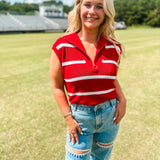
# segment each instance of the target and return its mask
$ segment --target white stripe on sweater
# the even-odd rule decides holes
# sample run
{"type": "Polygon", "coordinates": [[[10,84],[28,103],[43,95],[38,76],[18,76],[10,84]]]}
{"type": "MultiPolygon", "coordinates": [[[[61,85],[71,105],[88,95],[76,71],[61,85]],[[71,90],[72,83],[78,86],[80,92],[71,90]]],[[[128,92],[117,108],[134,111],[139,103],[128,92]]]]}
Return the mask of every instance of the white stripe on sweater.
{"type": "Polygon", "coordinates": [[[64,62],[63,61],[62,66],[65,66],[75,64],[85,64],[87,62],[84,60],[78,60],[76,61],[72,61],[64,62]]]}
{"type": "MultiPolygon", "coordinates": [[[[111,46],[105,46],[106,49],[115,48],[115,46],[113,45],[109,45],[111,46]]],[[[121,51],[119,47],[117,45],[116,48],[119,52],[120,54],[121,51]]]]}
{"type": "Polygon", "coordinates": [[[73,96],[77,95],[78,96],[82,96],[95,95],[106,94],[111,92],[115,90],[116,89],[111,89],[103,91],[90,92],[86,92],[80,93],[82,92],[72,93],[68,93],[69,96],[73,96]]]}
{"type": "Polygon", "coordinates": [[[75,46],[71,44],[66,43],[62,43],[60,44],[56,47],[57,49],[58,50],[63,47],[69,47],[74,48],[75,46]]]}
{"type": "Polygon", "coordinates": [[[116,76],[112,76],[100,75],[97,75],[93,76],[83,76],[69,79],[65,79],[66,82],[73,82],[83,80],[96,79],[116,79],[116,76]]]}
{"type": "Polygon", "coordinates": [[[111,63],[116,65],[117,67],[118,65],[119,64],[115,61],[111,60],[104,60],[103,58],[102,63],[111,63]]]}

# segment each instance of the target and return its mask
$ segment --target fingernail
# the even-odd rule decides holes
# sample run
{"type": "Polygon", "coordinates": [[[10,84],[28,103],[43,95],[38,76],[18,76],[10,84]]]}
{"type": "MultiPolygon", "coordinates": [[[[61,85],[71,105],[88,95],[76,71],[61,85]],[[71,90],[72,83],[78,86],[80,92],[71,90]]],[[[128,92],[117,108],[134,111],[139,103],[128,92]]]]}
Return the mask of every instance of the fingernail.
{"type": "Polygon", "coordinates": [[[115,122],[116,118],[116,117],[114,117],[113,119],[115,122]]]}

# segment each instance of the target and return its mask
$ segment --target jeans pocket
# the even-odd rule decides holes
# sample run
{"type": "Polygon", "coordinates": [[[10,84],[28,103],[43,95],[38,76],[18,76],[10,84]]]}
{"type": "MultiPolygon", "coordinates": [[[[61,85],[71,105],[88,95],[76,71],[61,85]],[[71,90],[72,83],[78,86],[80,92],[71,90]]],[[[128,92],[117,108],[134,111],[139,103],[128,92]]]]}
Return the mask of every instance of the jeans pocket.
{"type": "Polygon", "coordinates": [[[79,109],[75,107],[76,108],[72,107],[71,106],[72,115],[73,117],[79,125],[81,128],[83,133],[84,131],[87,132],[91,132],[92,129],[93,131],[94,125],[94,115],[93,111],[85,109],[79,109]]]}
{"type": "Polygon", "coordinates": [[[108,101],[111,103],[105,108],[104,108],[102,116],[102,120],[105,125],[107,126],[115,123],[114,122],[115,119],[114,119],[117,106],[117,100],[116,99],[112,99],[108,101]]]}
{"type": "Polygon", "coordinates": [[[112,107],[115,109],[117,108],[118,101],[116,97],[115,99],[111,99],[110,102],[112,107]]]}

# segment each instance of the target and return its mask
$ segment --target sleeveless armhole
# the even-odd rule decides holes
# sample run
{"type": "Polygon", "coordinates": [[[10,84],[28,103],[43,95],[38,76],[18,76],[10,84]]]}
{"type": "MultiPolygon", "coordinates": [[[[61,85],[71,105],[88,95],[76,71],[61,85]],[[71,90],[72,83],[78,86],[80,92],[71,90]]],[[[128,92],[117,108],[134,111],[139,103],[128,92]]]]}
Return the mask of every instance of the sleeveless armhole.
{"type": "Polygon", "coordinates": [[[64,50],[62,48],[58,48],[58,47],[62,42],[61,41],[63,40],[59,39],[53,44],[52,49],[57,56],[59,60],[61,65],[62,65],[62,55],[63,57],[62,53],[63,54],[62,50],[64,50]]]}

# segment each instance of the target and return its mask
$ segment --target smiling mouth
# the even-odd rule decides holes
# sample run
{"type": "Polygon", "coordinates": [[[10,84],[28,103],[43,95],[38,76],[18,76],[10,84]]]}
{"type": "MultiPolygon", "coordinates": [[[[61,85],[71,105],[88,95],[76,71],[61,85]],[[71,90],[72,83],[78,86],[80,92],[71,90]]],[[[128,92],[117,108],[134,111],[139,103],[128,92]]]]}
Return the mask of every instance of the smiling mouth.
{"type": "Polygon", "coordinates": [[[98,20],[98,18],[92,17],[86,17],[86,20],[93,21],[98,20]]]}

